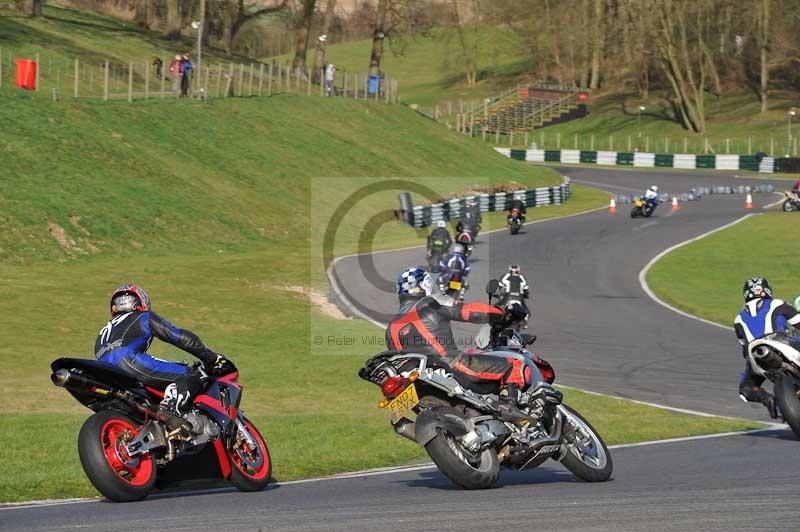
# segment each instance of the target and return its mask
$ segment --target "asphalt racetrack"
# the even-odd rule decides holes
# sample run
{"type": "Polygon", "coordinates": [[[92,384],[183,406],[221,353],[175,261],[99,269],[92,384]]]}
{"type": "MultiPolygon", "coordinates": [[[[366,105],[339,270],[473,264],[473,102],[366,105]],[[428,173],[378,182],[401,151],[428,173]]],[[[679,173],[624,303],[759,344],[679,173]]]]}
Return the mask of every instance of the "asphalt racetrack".
{"type": "MultiPolygon", "coordinates": [[[[274,485],[261,493],[247,494],[230,490],[151,497],[139,503],[121,504],[98,501],[0,508],[0,530],[318,530],[323,531],[424,530],[583,530],[602,531],[793,529],[796,525],[796,496],[800,467],[796,459],[799,443],[788,430],[778,429],[754,433],[612,449],[615,465],[613,480],[598,485],[580,482],[555,461],[524,473],[502,472],[497,489],[470,492],[457,489],[432,467],[274,485]]],[[[675,214],[662,204],[651,219],[631,219],[625,204],[615,216],[603,211],[526,226],[517,237],[500,232],[479,236],[467,299],[485,299],[483,287],[489,278],[501,276],[509,263],[518,262],[533,286],[533,314],[530,330],[540,336],[533,350],[554,364],[558,382],[595,391],[704,412],[768,420],[764,409],[743,404],[737,397],[737,381],[742,363],[734,333],[672,312],[650,300],[638,282],[640,270],[664,249],[745,216],[743,195],[709,196],[683,205],[675,214]]],[[[379,323],[395,312],[394,279],[404,267],[425,262],[423,248],[374,254],[374,271],[364,257],[338,260],[334,271],[345,297],[353,298],[379,323]]],[[[639,193],[655,182],[663,191],[681,193],[697,185],[754,184],[753,180],[732,178],[732,173],[686,174],[566,167],[559,170],[574,181],[619,193],[639,193]]],[[[756,212],[779,196],[756,195],[756,212]]],[[[464,342],[477,329],[458,327],[464,342]]],[[[787,182],[773,182],[780,191],[787,182]]]]}

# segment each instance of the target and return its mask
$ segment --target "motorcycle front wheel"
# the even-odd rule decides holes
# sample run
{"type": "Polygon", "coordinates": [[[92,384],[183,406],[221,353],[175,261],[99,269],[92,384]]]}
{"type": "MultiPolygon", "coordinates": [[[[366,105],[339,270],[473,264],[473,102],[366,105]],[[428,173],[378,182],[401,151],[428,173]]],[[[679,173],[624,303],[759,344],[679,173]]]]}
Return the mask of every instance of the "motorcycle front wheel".
{"type": "Polygon", "coordinates": [[[243,418],[243,427],[237,427],[237,434],[228,451],[232,466],[229,481],[240,490],[248,492],[263,490],[268,484],[271,478],[272,465],[271,458],[268,448],[262,436],[253,423],[246,418],[243,418]]]}
{"type": "Polygon", "coordinates": [[[797,210],[797,208],[792,201],[787,199],[783,202],[782,206],[782,210],[785,212],[791,212],[795,210],[797,210]]]}
{"type": "Polygon", "coordinates": [[[641,214],[641,209],[638,207],[634,206],[630,214],[631,218],[635,218],[641,214]]]}
{"type": "Polygon", "coordinates": [[[776,381],[774,385],[774,395],[780,409],[782,418],[786,422],[797,437],[800,438],[800,398],[798,398],[798,381],[790,376],[783,376],[776,381]]]}
{"type": "MultiPolygon", "coordinates": [[[[496,482],[499,475],[500,467],[499,459],[494,449],[489,448],[476,455],[463,448],[455,435],[442,428],[437,428],[437,435],[424,447],[440,471],[455,484],[465,489],[486,489],[492,487],[496,482]]],[[[453,409],[447,413],[463,419],[463,414],[453,409]]]]}
{"type": "Polygon", "coordinates": [[[613,462],[609,451],[602,438],[586,419],[581,416],[578,412],[563,404],[569,418],[564,420],[565,426],[564,433],[564,443],[567,447],[566,453],[560,462],[578,478],[588,482],[600,482],[607,481],[611,476],[613,469],[613,462]]]}

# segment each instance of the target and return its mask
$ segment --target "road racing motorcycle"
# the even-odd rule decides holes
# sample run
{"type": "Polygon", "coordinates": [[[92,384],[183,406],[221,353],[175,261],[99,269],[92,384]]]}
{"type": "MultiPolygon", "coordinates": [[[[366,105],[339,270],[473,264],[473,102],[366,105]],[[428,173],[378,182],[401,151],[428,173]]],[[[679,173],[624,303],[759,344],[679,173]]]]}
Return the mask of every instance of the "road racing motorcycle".
{"type": "Polygon", "coordinates": [[[782,204],[782,210],[785,212],[800,211],[800,193],[792,191],[784,191],[784,200],[782,204]]]}
{"type": "Polygon", "coordinates": [[[657,205],[657,201],[648,201],[641,198],[636,198],[634,201],[634,205],[632,209],[630,214],[631,218],[642,217],[650,217],[653,213],[657,205]]]}
{"type": "Polygon", "coordinates": [[[776,332],[750,342],[747,349],[750,366],[755,373],[766,378],[774,383],[774,394],[781,416],[798,438],[800,437],[800,338],[776,332]]]}
{"type": "Polygon", "coordinates": [[[143,385],[133,377],[112,365],[97,360],[60,358],[52,362],[52,382],[68,391],[81,403],[96,412],[84,422],[78,437],[79,458],[87,477],[100,493],[112,501],[127,502],[143,499],[156,487],[164,487],[181,480],[208,478],[224,478],[243,492],[264,490],[270,480],[272,463],[265,440],[254,425],[239,408],[242,395],[242,386],[238,382],[238,372],[215,378],[211,377],[185,417],[192,427],[191,431],[179,428],[171,432],[157,419],[157,408],[164,394],[163,389],[143,385]]]}
{"type": "Polygon", "coordinates": [[[520,210],[514,207],[507,219],[507,224],[511,235],[517,235],[522,226],[522,220],[520,210]]]}
{"type": "MultiPolygon", "coordinates": [[[[602,438],[586,419],[577,412],[561,402],[561,394],[551,386],[555,376],[551,366],[527,349],[537,337],[516,332],[508,326],[522,317],[520,312],[505,312],[500,325],[484,325],[474,340],[481,352],[517,357],[525,361],[532,374],[531,386],[522,393],[519,403],[525,420],[513,423],[501,420],[497,383],[487,382],[476,383],[453,371],[439,359],[416,353],[389,351],[380,353],[369,359],[359,373],[360,377],[379,386],[384,397],[378,406],[389,410],[393,428],[396,433],[424,447],[440,471],[455,484],[466,489],[486,489],[496,484],[501,467],[516,470],[525,470],[537,467],[549,459],[558,461],[579,478],[590,482],[607,481],[613,472],[612,457],[602,438]]],[[[496,295],[499,283],[493,279],[486,291],[496,295]]]]}

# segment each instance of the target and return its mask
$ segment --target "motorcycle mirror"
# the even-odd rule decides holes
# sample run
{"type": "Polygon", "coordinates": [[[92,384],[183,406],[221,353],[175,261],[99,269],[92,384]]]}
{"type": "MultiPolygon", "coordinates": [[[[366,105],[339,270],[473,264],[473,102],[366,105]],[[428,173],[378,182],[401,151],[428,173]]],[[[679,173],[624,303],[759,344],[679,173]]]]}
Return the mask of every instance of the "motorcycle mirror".
{"type": "Polygon", "coordinates": [[[528,336],[528,337],[525,343],[525,346],[531,345],[537,340],[537,336],[535,335],[525,335],[528,336]]]}

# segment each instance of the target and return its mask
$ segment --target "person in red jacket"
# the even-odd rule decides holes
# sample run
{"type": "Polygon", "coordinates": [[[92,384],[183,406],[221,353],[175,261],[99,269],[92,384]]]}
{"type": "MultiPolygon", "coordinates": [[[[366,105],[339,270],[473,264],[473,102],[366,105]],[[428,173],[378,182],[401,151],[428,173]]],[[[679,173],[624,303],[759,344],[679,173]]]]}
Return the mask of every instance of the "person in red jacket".
{"type": "Polygon", "coordinates": [[[402,272],[397,281],[400,308],[398,314],[389,324],[385,332],[387,345],[396,351],[411,352],[435,356],[468,379],[476,382],[488,381],[497,383],[501,405],[514,410],[518,407],[519,394],[528,386],[531,376],[531,370],[521,359],[480,353],[461,353],[457,348],[450,322],[455,321],[483,324],[500,322],[504,311],[498,307],[479,302],[465,303],[456,303],[451,306],[442,305],[432,296],[433,282],[431,275],[424,268],[414,267],[402,272]]]}

